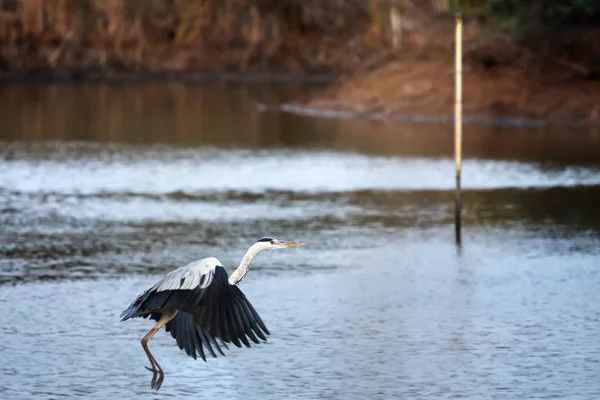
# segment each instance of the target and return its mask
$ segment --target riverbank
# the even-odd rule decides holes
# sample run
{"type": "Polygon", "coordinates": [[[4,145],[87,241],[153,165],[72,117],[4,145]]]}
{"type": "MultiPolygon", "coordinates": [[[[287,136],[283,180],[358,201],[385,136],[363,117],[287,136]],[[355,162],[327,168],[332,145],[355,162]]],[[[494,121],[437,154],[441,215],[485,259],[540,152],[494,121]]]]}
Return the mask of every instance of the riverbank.
{"type": "MultiPolygon", "coordinates": [[[[463,112],[465,122],[478,121],[530,124],[558,123],[591,125],[600,126],[600,80],[596,70],[550,53],[535,52],[504,38],[489,36],[477,26],[471,25],[465,28],[463,67],[463,112]]],[[[455,99],[455,79],[453,30],[447,25],[444,33],[425,46],[407,46],[380,66],[357,74],[342,76],[325,90],[285,105],[284,109],[290,112],[337,117],[355,117],[377,119],[425,121],[449,121],[453,119],[455,99]]]]}
{"type": "MultiPolygon", "coordinates": [[[[454,96],[454,70],[451,61],[438,60],[410,63],[392,62],[372,72],[357,77],[341,79],[322,92],[283,106],[290,112],[341,117],[356,117],[380,119],[448,121],[453,118],[454,96]]],[[[487,121],[500,120],[520,124],[552,122],[600,125],[600,82],[573,81],[569,82],[555,82],[549,85],[529,79],[524,72],[508,68],[496,68],[492,70],[481,70],[468,66],[463,73],[463,109],[465,122],[472,120],[487,121]]]]}
{"type": "Polygon", "coordinates": [[[199,83],[228,82],[235,83],[252,83],[256,82],[291,83],[329,84],[336,81],[338,75],[333,73],[313,74],[269,73],[256,72],[252,73],[234,73],[207,71],[140,71],[136,72],[130,71],[118,71],[95,69],[33,69],[29,70],[0,71],[0,82],[64,82],[83,82],[92,83],[96,82],[119,83],[166,82],[199,83]]]}

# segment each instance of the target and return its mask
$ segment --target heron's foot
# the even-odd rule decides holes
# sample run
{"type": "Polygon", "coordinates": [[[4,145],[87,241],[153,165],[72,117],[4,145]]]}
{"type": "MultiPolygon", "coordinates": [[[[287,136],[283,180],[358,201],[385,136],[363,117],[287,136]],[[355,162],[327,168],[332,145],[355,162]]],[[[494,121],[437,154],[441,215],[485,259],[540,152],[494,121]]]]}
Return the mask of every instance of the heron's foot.
{"type": "Polygon", "coordinates": [[[159,390],[162,385],[164,378],[164,374],[162,370],[159,370],[157,375],[156,373],[154,377],[153,376],[153,381],[151,385],[151,388],[155,390],[159,390]]]}
{"type": "Polygon", "coordinates": [[[147,369],[152,372],[153,372],[153,377],[151,383],[151,388],[154,390],[159,390],[163,382],[164,378],[164,374],[162,370],[159,366],[158,368],[154,368],[144,367],[147,369]]]}

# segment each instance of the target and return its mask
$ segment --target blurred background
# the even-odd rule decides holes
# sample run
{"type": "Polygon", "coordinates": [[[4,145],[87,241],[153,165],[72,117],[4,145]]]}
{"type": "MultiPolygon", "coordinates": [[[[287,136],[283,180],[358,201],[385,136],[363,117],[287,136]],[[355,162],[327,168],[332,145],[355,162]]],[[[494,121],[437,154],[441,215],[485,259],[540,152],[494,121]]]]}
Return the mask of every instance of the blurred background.
{"type": "Polygon", "coordinates": [[[536,398],[595,399],[600,396],[600,309],[600,100],[600,6],[594,1],[553,2],[538,0],[437,1],[97,0],[1,0],[0,13],[0,397],[10,399],[199,397],[238,399],[432,399],[436,398],[511,399],[536,398]],[[273,333],[266,344],[231,351],[206,363],[185,356],[168,333],[158,333],[149,345],[166,373],[160,393],[151,392],[147,360],[138,340],[152,327],[148,320],[119,321],[119,313],[166,272],[201,257],[217,256],[231,274],[246,249],[262,236],[306,242],[304,247],[258,255],[241,287],[273,333]],[[463,245],[454,242],[454,139],[451,121],[454,95],[454,11],[464,11],[465,120],[463,144],[463,245]]]}

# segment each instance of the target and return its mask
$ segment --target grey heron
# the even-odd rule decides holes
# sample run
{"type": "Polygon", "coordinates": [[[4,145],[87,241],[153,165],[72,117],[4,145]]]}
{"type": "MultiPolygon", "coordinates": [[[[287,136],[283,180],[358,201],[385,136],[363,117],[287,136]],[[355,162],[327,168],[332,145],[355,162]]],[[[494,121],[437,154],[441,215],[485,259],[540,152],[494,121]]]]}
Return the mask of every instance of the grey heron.
{"type": "Polygon", "coordinates": [[[206,362],[206,355],[204,349],[215,358],[217,352],[224,356],[221,346],[228,348],[226,343],[232,343],[238,347],[251,347],[249,340],[255,343],[260,343],[259,338],[264,341],[270,333],[259,315],[238,286],[247,273],[252,260],[260,251],[302,246],[301,242],[287,242],[268,237],[260,239],[249,248],[243,257],[238,268],[229,276],[220,261],[214,257],[203,258],[171,271],[145,292],[137,297],[133,302],[120,316],[122,321],[137,317],[150,318],[156,321],[155,326],[142,338],[141,343],[151,365],[147,369],[153,373],[151,388],[157,390],[161,387],[164,377],[164,372],[148,348],[148,341],[163,327],[169,332],[182,350],[195,359],[199,356],[206,362]]]}

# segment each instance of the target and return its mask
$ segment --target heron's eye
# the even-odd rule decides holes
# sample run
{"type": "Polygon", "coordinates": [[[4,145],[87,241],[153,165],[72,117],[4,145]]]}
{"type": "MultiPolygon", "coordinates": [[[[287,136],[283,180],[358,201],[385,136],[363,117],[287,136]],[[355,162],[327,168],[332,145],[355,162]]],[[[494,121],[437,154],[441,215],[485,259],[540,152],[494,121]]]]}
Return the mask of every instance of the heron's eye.
{"type": "Polygon", "coordinates": [[[275,240],[271,240],[270,242],[271,244],[275,244],[275,240]]]}

